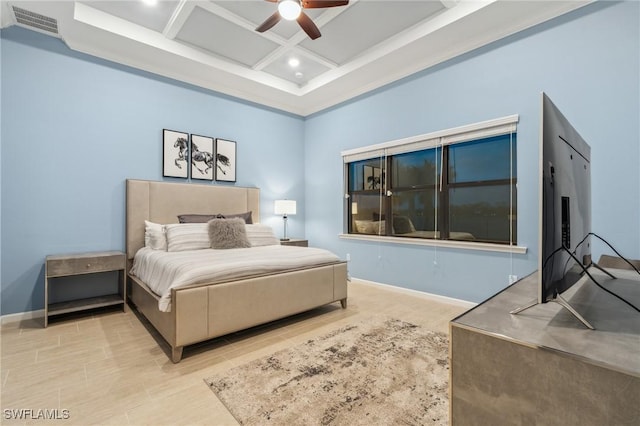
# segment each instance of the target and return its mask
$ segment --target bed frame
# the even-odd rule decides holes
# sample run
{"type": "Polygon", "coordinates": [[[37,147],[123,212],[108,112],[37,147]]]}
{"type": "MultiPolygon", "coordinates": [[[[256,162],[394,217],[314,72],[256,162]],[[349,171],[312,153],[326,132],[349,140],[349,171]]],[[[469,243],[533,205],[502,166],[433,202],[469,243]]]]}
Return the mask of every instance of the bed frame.
{"type": "Polygon", "coordinates": [[[161,312],[158,308],[158,297],[138,278],[129,274],[135,253],[144,246],[144,219],[160,224],[176,223],[178,214],[231,214],[251,211],[254,223],[260,220],[259,189],[215,185],[189,184],[134,180],[126,180],[126,245],[129,300],[151,323],[171,346],[171,357],[174,364],[181,360],[184,346],[196,343],[302,312],[337,301],[346,309],[347,299],[347,264],[342,261],[316,267],[291,270],[279,273],[252,276],[238,280],[198,284],[172,289],[171,299],[172,307],[170,312],[161,312]]]}

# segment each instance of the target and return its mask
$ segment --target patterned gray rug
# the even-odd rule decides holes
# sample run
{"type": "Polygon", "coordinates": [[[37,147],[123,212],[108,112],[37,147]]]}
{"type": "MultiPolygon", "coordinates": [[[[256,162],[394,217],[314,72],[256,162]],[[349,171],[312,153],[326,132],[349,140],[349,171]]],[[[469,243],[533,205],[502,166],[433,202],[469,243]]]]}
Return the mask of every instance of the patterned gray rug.
{"type": "Polygon", "coordinates": [[[204,380],[239,422],[244,425],[365,425],[448,425],[448,337],[444,334],[425,330],[415,325],[395,319],[382,319],[377,322],[353,324],[307,342],[246,364],[204,380]]]}

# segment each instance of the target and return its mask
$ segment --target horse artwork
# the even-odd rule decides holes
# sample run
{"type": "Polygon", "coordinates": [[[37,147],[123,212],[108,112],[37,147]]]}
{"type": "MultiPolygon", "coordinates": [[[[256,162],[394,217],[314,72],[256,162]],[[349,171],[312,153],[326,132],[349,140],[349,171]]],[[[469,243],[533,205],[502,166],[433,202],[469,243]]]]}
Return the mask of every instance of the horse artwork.
{"type": "Polygon", "coordinates": [[[214,157],[213,152],[214,138],[196,135],[191,135],[191,179],[213,180],[214,157]]]}
{"type": "Polygon", "coordinates": [[[217,153],[219,154],[216,154],[216,160],[217,168],[222,174],[226,174],[226,169],[230,167],[230,161],[228,157],[222,154],[217,153]]]}
{"type": "Polygon", "coordinates": [[[186,138],[179,137],[174,144],[174,148],[178,148],[178,154],[174,162],[177,168],[183,169],[179,162],[186,162],[186,158],[188,147],[188,142],[186,138]]]}
{"type": "Polygon", "coordinates": [[[216,153],[215,157],[216,159],[215,178],[217,181],[236,182],[236,142],[222,139],[216,139],[216,153]]]}
{"type": "Polygon", "coordinates": [[[186,167],[188,159],[188,150],[189,146],[188,139],[189,135],[186,133],[165,129],[163,131],[163,176],[168,177],[188,178],[188,167],[186,167]]]}

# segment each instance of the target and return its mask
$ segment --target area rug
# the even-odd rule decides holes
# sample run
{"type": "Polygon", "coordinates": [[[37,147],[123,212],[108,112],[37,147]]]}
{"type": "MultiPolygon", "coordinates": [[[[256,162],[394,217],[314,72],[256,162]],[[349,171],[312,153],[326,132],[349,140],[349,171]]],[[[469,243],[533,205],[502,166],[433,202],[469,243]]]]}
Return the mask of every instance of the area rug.
{"type": "Polygon", "coordinates": [[[433,332],[407,322],[389,318],[349,325],[299,345],[253,361],[204,380],[241,425],[448,425],[448,339],[445,334],[433,332]]]}

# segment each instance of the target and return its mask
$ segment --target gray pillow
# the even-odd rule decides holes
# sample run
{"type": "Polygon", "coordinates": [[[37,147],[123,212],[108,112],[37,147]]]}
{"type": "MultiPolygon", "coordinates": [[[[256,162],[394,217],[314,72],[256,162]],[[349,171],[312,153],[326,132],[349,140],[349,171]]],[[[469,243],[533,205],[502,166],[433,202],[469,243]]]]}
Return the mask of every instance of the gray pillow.
{"type": "Polygon", "coordinates": [[[244,220],[240,218],[226,219],[216,219],[209,220],[209,237],[212,249],[217,249],[248,248],[252,246],[251,245],[247,238],[244,220]]]}
{"type": "Polygon", "coordinates": [[[241,218],[248,224],[252,224],[252,213],[250,210],[249,212],[236,214],[225,214],[227,215],[219,214],[183,214],[178,216],[179,223],[206,223],[215,218],[224,219],[237,218],[237,217],[241,218]]]}
{"type": "Polygon", "coordinates": [[[213,219],[217,218],[217,215],[211,214],[183,214],[178,216],[179,223],[206,223],[213,219]]]}
{"type": "Polygon", "coordinates": [[[242,218],[245,222],[247,224],[253,224],[252,219],[252,211],[248,211],[248,212],[236,214],[218,214],[217,217],[220,218],[220,217],[228,219],[235,218],[242,218]]]}

